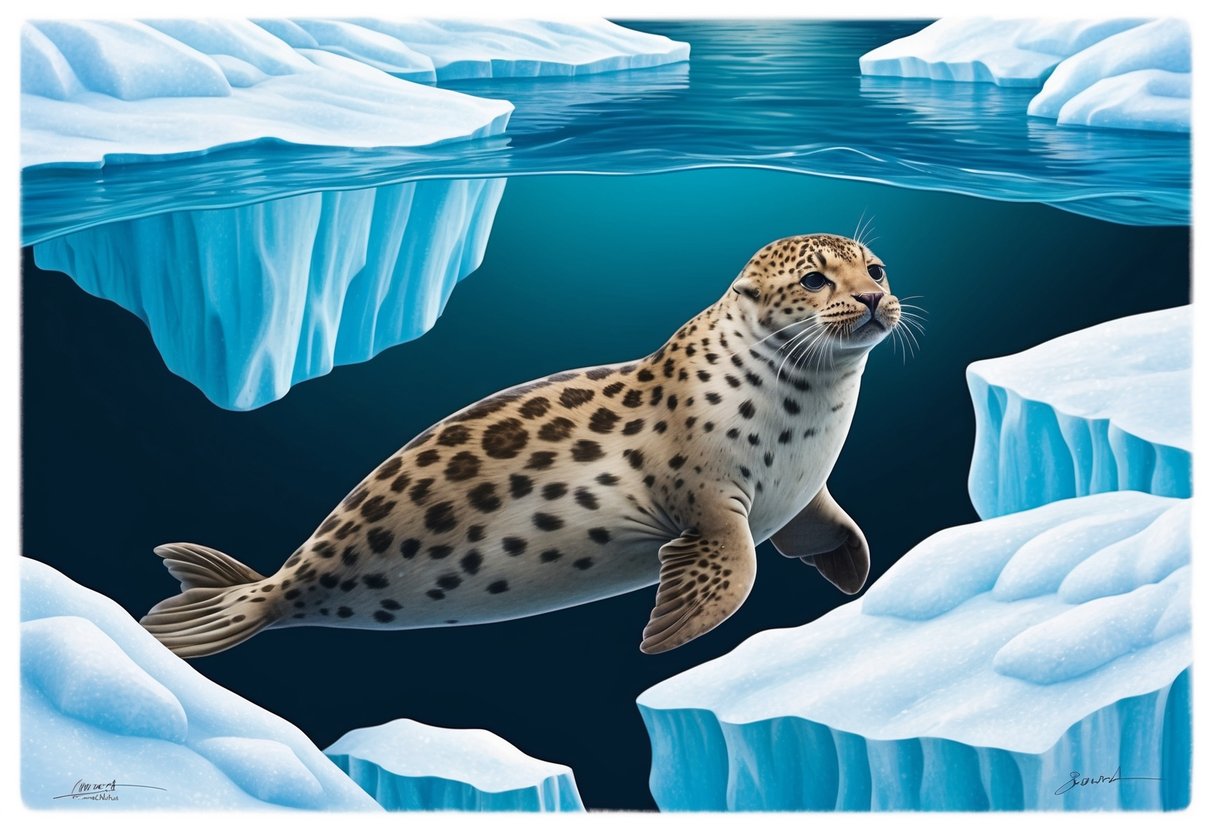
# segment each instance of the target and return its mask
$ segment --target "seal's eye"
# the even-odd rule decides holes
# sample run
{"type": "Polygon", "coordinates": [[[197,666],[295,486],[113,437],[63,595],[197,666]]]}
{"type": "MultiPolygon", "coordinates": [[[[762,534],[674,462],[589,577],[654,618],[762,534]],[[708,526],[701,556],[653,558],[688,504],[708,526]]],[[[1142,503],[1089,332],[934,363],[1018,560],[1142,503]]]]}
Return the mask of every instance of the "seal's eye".
{"type": "Polygon", "coordinates": [[[819,272],[810,272],[803,277],[800,282],[802,286],[811,291],[815,292],[820,290],[830,283],[829,279],[819,272]]]}
{"type": "Polygon", "coordinates": [[[886,278],[886,271],[884,267],[877,264],[873,264],[868,267],[868,273],[875,281],[880,282],[886,278]]]}

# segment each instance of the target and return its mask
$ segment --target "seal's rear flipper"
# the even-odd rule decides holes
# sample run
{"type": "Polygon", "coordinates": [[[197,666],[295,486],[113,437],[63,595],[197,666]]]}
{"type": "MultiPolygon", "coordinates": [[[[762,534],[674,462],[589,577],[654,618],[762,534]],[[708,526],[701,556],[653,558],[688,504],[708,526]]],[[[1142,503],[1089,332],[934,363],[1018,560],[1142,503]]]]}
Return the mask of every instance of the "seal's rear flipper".
{"type": "Polygon", "coordinates": [[[862,588],[868,576],[870,565],[869,548],[862,531],[852,518],[842,509],[824,487],[797,516],[771,538],[778,551],[785,556],[798,558],[808,564],[815,566],[824,577],[844,592],[855,595],[862,588]]]}
{"type": "Polygon", "coordinates": [[[158,640],[178,656],[189,658],[211,655],[243,641],[280,619],[279,596],[260,574],[217,550],[189,543],[174,543],[157,547],[154,553],[163,558],[168,571],[181,582],[182,593],[157,604],[139,622],[158,640]]]}

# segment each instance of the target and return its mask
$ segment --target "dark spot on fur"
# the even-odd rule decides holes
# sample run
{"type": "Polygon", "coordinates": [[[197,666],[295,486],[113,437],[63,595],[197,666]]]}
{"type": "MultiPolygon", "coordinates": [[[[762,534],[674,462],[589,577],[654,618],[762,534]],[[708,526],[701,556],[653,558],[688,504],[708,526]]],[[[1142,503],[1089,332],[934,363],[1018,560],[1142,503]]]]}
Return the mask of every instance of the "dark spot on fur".
{"type": "Polygon", "coordinates": [[[545,397],[541,396],[537,396],[530,399],[521,406],[519,412],[524,418],[531,419],[539,418],[546,414],[550,408],[550,401],[545,397]]]}
{"type": "Polygon", "coordinates": [[[392,481],[390,488],[393,492],[398,493],[402,492],[408,486],[411,481],[411,476],[407,473],[402,473],[392,481]]]}
{"type": "Polygon", "coordinates": [[[615,372],[614,368],[604,367],[600,367],[589,370],[585,372],[585,377],[591,380],[600,380],[609,376],[615,372]]]}
{"type": "Polygon", "coordinates": [[[719,404],[722,398],[717,392],[710,391],[705,393],[705,397],[709,403],[714,405],[719,404]]]}
{"type": "Polygon", "coordinates": [[[569,409],[575,408],[593,399],[595,394],[594,390],[586,388],[567,388],[561,393],[559,401],[562,406],[569,409]]]}
{"type": "Polygon", "coordinates": [[[444,429],[439,435],[437,440],[438,444],[446,446],[456,446],[464,444],[469,440],[471,433],[467,427],[462,425],[453,425],[444,429]]]}
{"type": "Polygon", "coordinates": [[[334,537],[339,540],[344,540],[361,528],[361,524],[357,523],[352,520],[348,520],[334,533],[334,537]]]}
{"type": "Polygon", "coordinates": [[[338,576],[333,573],[326,573],[320,577],[319,582],[323,587],[331,589],[336,587],[340,581],[338,576]]]}
{"type": "Polygon", "coordinates": [[[525,496],[531,492],[533,488],[533,481],[529,476],[518,474],[512,474],[509,481],[510,485],[510,493],[513,498],[517,499],[525,496]]]}
{"type": "Polygon", "coordinates": [[[644,463],[644,457],[641,451],[633,449],[628,449],[624,451],[624,455],[633,469],[640,470],[644,463]]]}
{"type": "Polygon", "coordinates": [[[466,535],[467,542],[478,542],[484,539],[485,533],[485,526],[476,524],[469,526],[466,535]]]}
{"type": "Polygon", "coordinates": [[[664,434],[668,428],[667,423],[663,420],[657,422],[653,425],[653,429],[656,433],[660,434],[664,434]]]}
{"type": "Polygon", "coordinates": [[[483,448],[489,456],[499,459],[507,459],[515,457],[528,442],[528,433],[522,426],[521,421],[515,418],[508,418],[490,426],[484,431],[481,442],[483,448]]]}
{"type": "Polygon", "coordinates": [[[747,436],[747,440],[751,446],[756,446],[760,444],[760,437],[757,433],[752,433],[747,436]]]}
{"type": "Polygon", "coordinates": [[[532,453],[525,467],[530,470],[546,470],[552,466],[556,458],[556,453],[549,451],[541,451],[532,453]]]}
{"type": "Polygon", "coordinates": [[[562,557],[562,553],[556,549],[550,549],[543,551],[540,555],[540,561],[547,563],[554,562],[562,557]]]}
{"type": "Polygon", "coordinates": [[[442,590],[436,589],[431,589],[427,591],[426,595],[430,598],[434,600],[441,600],[445,598],[445,594],[442,590]]]}
{"type": "Polygon", "coordinates": [[[421,505],[430,497],[430,488],[434,481],[432,478],[425,478],[417,481],[409,491],[409,496],[414,504],[421,505]]]}
{"type": "Polygon", "coordinates": [[[605,407],[599,407],[591,417],[589,425],[591,431],[604,434],[611,432],[620,418],[618,414],[605,407]]]}
{"type": "Polygon", "coordinates": [[[739,406],[739,413],[744,417],[742,418],[750,419],[755,415],[755,408],[752,401],[747,399],[739,406]]]}
{"type": "Polygon", "coordinates": [[[489,482],[485,482],[477,485],[467,493],[467,498],[470,505],[483,513],[490,513],[499,509],[502,503],[501,499],[496,493],[496,484],[489,482]]]}
{"type": "Polygon", "coordinates": [[[544,425],[538,432],[538,436],[541,440],[548,441],[561,441],[567,438],[571,433],[575,425],[573,421],[565,417],[556,417],[544,425]]]}
{"type": "Polygon", "coordinates": [[[578,462],[590,462],[602,458],[604,454],[599,443],[591,440],[579,440],[572,446],[572,458],[578,462]]]}
{"type": "Polygon", "coordinates": [[[681,468],[686,463],[686,458],[681,455],[675,455],[668,460],[669,467],[676,470],[681,468]]]}
{"type": "Polygon", "coordinates": [[[483,562],[483,557],[477,550],[473,549],[466,553],[459,561],[461,567],[464,572],[470,575],[478,573],[483,562]]]}
{"type": "Polygon", "coordinates": [[[432,506],[426,511],[424,523],[427,529],[436,533],[445,533],[454,529],[457,522],[453,504],[449,501],[443,501],[432,506]]]}
{"type": "Polygon", "coordinates": [[[321,536],[335,529],[341,522],[339,515],[330,515],[315,532],[316,536],[321,536]]]}
{"type": "Polygon", "coordinates": [[[487,590],[490,594],[500,594],[509,590],[509,583],[503,579],[492,582],[488,585],[487,590]]]}
{"type": "Polygon", "coordinates": [[[801,408],[798,402],[787,397],[783,402],[783,407],[785,411],[792,415],[796,415],[800,412],[801,408]]]}
{"type": "Polygon", "coordinates": [[[453,551],[453,547],[441,544],[432,546],[429,548],[428,552],[431,559],[438,560],[444,559],[450,555],[453,551]]]}
{"type": "Polygon", "coordinates": [[[773,463],[774,458],[772,453],[769,451],[765,452],[763,457],[764,463],[769,468],[773,463]]]}
{"type": "Polygon", "coordinates": [[[364,518],[369,522],[377,522],[389,515],[396,504],[395,501],[387,500],[381,494],[371,498],[364,503],[361,508],[361,512],[364,518]]]}
{"type": "Polygon", "coordinates": [[[582,487],[576,489],[574,497],[576,502],[581,506],[589,510],[596,510],[599,506],[599,502],[596,496],[586,488],[582,487]]]}
{"type": "Polygon", "coordinates": [[[400,542],[400,550],[401,556],[405,559],[413,559],[421,548],[421,541],[415,538],[406,538],[400,542]]]}
{"type": "Polygon", "coordinates": [[[536,527],[545,531],[552,531],[560,529],[564,526],[564,522],[561,518],[551,514],[539,512],[533,515],[533,522],[536,527]]]}
{"type": "Polygon", "coordinates": [[[785,429],[779,434],[778,439],[778,444],[787,444],[791,440],[792,436],[792,431],[789,429],[785,429]]]}
{"type": "Polygon", "coordinates": [[[461,451],[453,456],[449,461],[445,470],[445,476],[450,481],[456,482],[471,479],[477,475],[481,466],[480,459],[474,454],[468,451],[461,451]]]}
{"type": "Polygon", "coordinates": [[[626,423],[622,431],[623,434],[628,436],[638,434],[644,427],[646,422],[642,419],[636,419],[626,423]]]}
{"type": "Polygon", "coordinates": [[[342,606],[337,609],[336,613],[338,617],[343,618],[348,618],[353,616],[353,610],[347,607],[342,606]]]}
{"type": "Polygon", "coordinates": [[[603,472],[596,477],[596,481],[601,484],[607,486],[612,486],[618,484],[620,480],[619,477],[608,472],[603,472]]]}
{"type": "Polygon", "coordinates": [[[375,553],[383,553],[389,549],[394,539],[393,532],[383,527],[376,527],[368,531],[367,535],[368,547],[375,553]]]}
{"type": "Polygon", "coordinates": [[[637,380],[641,382],[648,382],[654,380],[654,375],[649,369],[641,369],[636,375],[637,380]]]}
{"type": "Polygon", "coordinates": [[[630,389],[621,401],[626,407],[633,408],[639,407],[642,403],[642,391],[638,389],[630,389]]]}
{"type": "Polygon", "coordinates": [[[617,381],[603,388],[603,394],[608,397],[613,397],[623,390],[626,385],[621,381],[617,381]]]}
{"type": "Polygon", "coordinates": [[[389,586],[389,582],[386,576],[380,573],[366,574],[362,578],[363,583],[368,587],[374,589],[382,589],[389,586]]]}
{"type": "Polygon", "coordinates": [[[596,527],[588,530],[588,535],[590,539],[599,544],[607,544],[610,540],[610,533],[606,528],[600,527],[596,527]]]}
{"type": "Polygon", "coordinates": [[[369,491],[364,487],[360,486],[348,495],[344,500],[341,507],[348,511],[352,511],[358,507],[368,495],[369,491]]]}
{"type": "Polygon", "coordinates": [[[526,551],[528,543],[525,539],[510,536],[502,539],[502,549],[510,556],[515,557],[521,555],[526,551]]]}
{"type": "Polygon", "coordinates": [[[584,557],[573,561],[573,566],[580,570],[587,570],[594,565],[593,559],[589,557],[584,557]]]}
{"type": "Polygon", "coordinates": [[[391,613],[384,610],[376,610],[373,614],[374,619],[382,623],[389,623],[395,619],[395,616],[391,613]]]}
{"type": "Polygon", "coordinates": [[[313,550],[318,555],[323,558],[333,558],[336,554],[336,549],[334,545],[327,541],[320,541],[314,545],[313,550]]]}
{"type": "Polygon", "coordinates": [[[543,487],[541,492],[544,499],[549,500],[554,500],[559,498],[566,494],[568,489],[566,484],[557,482],[548,484],[543,487]]]}
{"type": "Polygon", "coordinates": [[[380,602],[380,606],[389,610],[399,610],[403,607],[399,602],[393,599],[382,599],[380,602]]]}
{"type": "Polygon", "coordinates": [[[745,479],[749,479],[751,475],[751,472],[749,468],[745,466],[739,466],[740,472],[745,479]]]}
{"type": "Polygon", "coordinates": [[[396,475],[402,465],[401,459],[394,455],[378,467],[376,474],[376,480],[386,480],[396,475]]]}
{"type": "Polygon", "coordinates": [[[445,590],[452,590],[458,587],[462,583],[462,579],[456,574],[452,573],[448,573],[439,577],[436,582],[439,587],[445,590]]]}
{"type": "Polygon", "coordinates": [[[440,452],[435,449],[427,449],[416,456],[414,462],[417,467],[426,467],[439,461],[441,456],[440,452]]]}

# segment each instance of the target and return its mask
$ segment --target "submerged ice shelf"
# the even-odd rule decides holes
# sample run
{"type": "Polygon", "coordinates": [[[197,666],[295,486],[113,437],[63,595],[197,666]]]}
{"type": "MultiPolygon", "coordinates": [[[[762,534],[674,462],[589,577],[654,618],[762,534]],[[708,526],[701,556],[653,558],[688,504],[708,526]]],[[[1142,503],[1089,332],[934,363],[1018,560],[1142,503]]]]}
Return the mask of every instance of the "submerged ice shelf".
{"type": "Polygon", "coordinates": [[[1057,338],[1018,354],[975,362],[968,368],[967,378],[976,413],[976,438],[968,489],[977,514],[986,518],[1018,511],[1061,499],[1112,490],[1135,490],[1182,498],[1192,495],[1191,374],[1191,307],[1181,307],[1119,319],[1057,338]]]}
{"type": "Polygon", "coordinates": [[[989,82],[1003,86],[1041,88],[1029,104],[1026,113],[1070,125],[1189,132],[1191,121],[1191,40],[1189,26],[1182,20],[1001,20],[979,19],[943,19],[916,33],[881,46],[859,58],[863,74],[968,82],[989,82]]]}
{"type": "Polygon", "coordinates": [[[325,754],[387,810],[532,811],[583,811],[583,806],[570,768],[530,757],[494,733],[479,729],[453,729],[430,726],[407,719],[397,719],[387,724],[350,731],[325,750],[325,754]]]}
{"type": "Polygon", "coordinates": [[[1127,491],[1078,498],[938,533],[907,553],[860,599],[802,627],[758,633],[727,655],[680,674],[644,692],[637,701],[653,742],[651,791],[664,810],[944,809],[949,810],[1176,809],[1188,804],[1191,748],[1189,502],[1127,491]],[[1067,788],[1075,771],[1090,777],[1120,773],[1118,782],[1067,788]]]}
{"type": "Polygon", "coordinates": [[[89,293],[114,301],[144,320],[168,368],[197,386],[213,402],[228,409],[249,410],[284,396],[295,383],[325,374],[335,365],[365,361],[387,347],[418,337],[434,325],[457,281],[480,265],[505,180],[426,180],[363,190],[314,193],[236,208],[169,213],[93,227],[35,245],[34,256],[39,268],[64,271],[89,293]]]}
{"type": "Polygon", "coordinates": [[[76,584],[44,563],[21,559],[21,792],[27,808],[96,810],[99,798],[125,809],[249,809],[274,807],[319,810],[379,810],[379,806],[322,754],[299,729],[212,682],[164,648],[115,602],[76,584]],[[100,784],[117,783],[112,791],[101,786],[91,797],[70,797],[78,781],[100,784]]]}

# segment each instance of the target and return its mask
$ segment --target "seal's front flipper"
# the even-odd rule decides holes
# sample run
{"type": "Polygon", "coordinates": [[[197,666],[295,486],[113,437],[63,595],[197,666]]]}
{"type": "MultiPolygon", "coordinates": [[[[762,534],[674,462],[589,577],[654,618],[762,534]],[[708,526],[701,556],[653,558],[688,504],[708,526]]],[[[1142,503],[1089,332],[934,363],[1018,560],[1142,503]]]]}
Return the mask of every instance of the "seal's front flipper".
{"type": "Polygon", "coordinates": [[[680,537],[662,546],[659,553],[661,563],[660,580],[654,609],[644,630],[641,651],[650,654],[665,652],[692,640],[714,628],[735,612],[745,600],[753,585],[756,569],[755,549],[746,518],[734,510],[722,509],[722,521],[714,527],[687,531],[680,537]]]}
{"type": "Polygon", "coordinates": [[[855,594],[863,587],[868,575],[870,564],[869,547],[862,531],[852,518],[847,515],[824,487],[797,516],[771,538],[778,551],[788,557],[796,557],[816,567],[826,579],[848,594],[855,594]]]}

